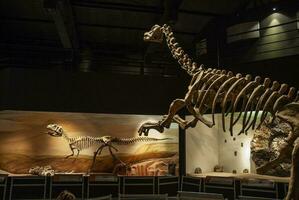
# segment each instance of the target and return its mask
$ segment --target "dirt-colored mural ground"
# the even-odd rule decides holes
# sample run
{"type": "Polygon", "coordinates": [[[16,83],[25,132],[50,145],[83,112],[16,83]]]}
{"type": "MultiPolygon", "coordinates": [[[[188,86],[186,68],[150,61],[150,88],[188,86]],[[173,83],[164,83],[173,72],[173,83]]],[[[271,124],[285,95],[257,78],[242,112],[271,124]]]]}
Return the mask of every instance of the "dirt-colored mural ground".
{"type": "MultiPolygon", "coordinates": [[[[2,155],[0,154],[1,159],[0,162],[0,168],[5,171],[15,174],[27,174],[30,168],[36,166],[40,166],[51,165],[55,170],[63,172],[73,171],[74,172],[86,172],[89,170],[92,163],[92,156],[80,156],[76,159],[72,158],[65,159],[64,157],[60,156],[38,156],[32,157],[27,155],[17,154],[8,154],[2,155]]],[[[116,154],[122,161],[128,164],[133,164],[144,160],[156,158],[166,158],[174,156],[177,152],[160,152],[158,153],[148,153],[135,155],[125,154],[116,154]]],[[[112,173],[115,165],[118,164],[118,161],[114,161],[112,157],[108,155],[97,158],[95,166],[94,172],[112,173]]]]}

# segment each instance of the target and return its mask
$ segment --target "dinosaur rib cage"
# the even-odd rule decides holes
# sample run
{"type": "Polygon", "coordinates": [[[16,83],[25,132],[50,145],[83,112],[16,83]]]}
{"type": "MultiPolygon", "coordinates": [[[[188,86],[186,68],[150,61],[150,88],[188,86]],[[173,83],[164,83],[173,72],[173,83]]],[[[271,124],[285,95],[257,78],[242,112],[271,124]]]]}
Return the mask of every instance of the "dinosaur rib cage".
{"type": "Polygon", "coordinates": [[[87,149],[96,144],[101,144],[101,139],[99,137],[85,136],[77,136],[79,137],[74,137],[68,138],[68,141],[71,146],[76,149],[81,151],[82,150],[87,149]]]}
{"type": "Polygon", "coordinates": [[[214,115],[217,103],[220,103],[222,118],[222,123],[223,131],[226,131],[225,122],[225,118],[231,111],[230,124],[229,130],[233,136],[233,127],[239,120],[243,112],[242,128],[239,134],[244,133],[251,127],[254,129],[262,124],[266,118],[268,113],[271,113],[274,119],[276,112],[280,110],[286,104],[299,100],[299,94],[294,87],[290,87],[286,84],[280,84],[276,81],[271,82],[269,78],[262,79],[259,75],[253,78],[250,74],[243,76],[239,73],[234,76],[231,71],[227,72],[223,70],[209,68],[204,70],[203,66],[198,67],[198,64],[191,59],[184,51],[175,40],[171,27],[165,24],[161,27],[161,32],[165,35],[167,45],[169,48],[173,57],[188,74],[192,76],[190,87],[195,87],[196,98],[192,103],[195,109],[199,112],[205,107],[212,109],[212,124],[215,125],[215,119],[214,115]],[[261,110],[260,123],[257,122],[258,114],[261,110]],[[235,111],[239,111],[239,115],[235,118],[235,111]]]}
{"type": "Polygon", "coordinates": [[[223,131],[226,131],[225,122],[225,116],[230,113],[230,119],[229,121],[230,125],[229,130],[233,136],[233,127],[239,120],[243,112],[242,128],[239,134],[247,131],[251,126],[254,130],[255,126],[259,127],[266,118],[268,113],[271,113],[274,118],[276,113],[285,105],[298,99],[298,91],[295,97],[296,89],[293,87],[288,88],[287,84],[280,84],[276,81],[271,82],[270,78],[265,78],[261,84],[261,77],[258,76],[253,79],[249,74],[244,77],[240,74],[233,76],[232,73],[225,73],[224,71],[208,69],[202,72],[202,76],[199,80],[198,86],[197,88],[199,93],[194,106],[201,110],[203,106],[209,106],[212,110],[212,116],[213,124],[215,124],[215,119],[214,115],[217,103],[220,103],[222,118],[222,123],[223,131]],[[235,119],[235,113],[239,107],[240,111],[237,117],[235,119]],[[261,111],[260,120],[259,124],[257,121],[259,111],[261,111]],[[208,99],[213,99],[213,102],[208,102],[208,99]]]}

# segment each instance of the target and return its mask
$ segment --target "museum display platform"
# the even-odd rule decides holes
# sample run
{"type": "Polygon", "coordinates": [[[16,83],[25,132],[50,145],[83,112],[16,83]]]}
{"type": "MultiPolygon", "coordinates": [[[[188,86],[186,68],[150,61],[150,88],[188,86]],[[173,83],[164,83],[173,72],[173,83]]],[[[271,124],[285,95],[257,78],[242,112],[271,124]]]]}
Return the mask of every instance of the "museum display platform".
{"type": "Polygon", "coordinates": [[[114,176],[111,174],[83,174],[79,173],[67,174],[56,174],[53,176],[38,176],[26,174],[17,174],[1,175],[1,185],[2,199],[55,199],[62,190],[68,190],[75,194],[78,199],[90,199],[98,197],[111,195],[111,198],[116,198],[120,195],[160,195],[167,194],[168,199],[177,197],[178,191],[190,192],[203,194],[207,193],[212,194],[221,194],[224,198],[233,199],[237,199],[242,196],[260,197],[274,199],[282,199],[287,192],[289,178],[269,176],[253,174],[236,174],[220,172],[210,172],[212,173],[195,174],[180,177],[176,176],[114,176]]]}

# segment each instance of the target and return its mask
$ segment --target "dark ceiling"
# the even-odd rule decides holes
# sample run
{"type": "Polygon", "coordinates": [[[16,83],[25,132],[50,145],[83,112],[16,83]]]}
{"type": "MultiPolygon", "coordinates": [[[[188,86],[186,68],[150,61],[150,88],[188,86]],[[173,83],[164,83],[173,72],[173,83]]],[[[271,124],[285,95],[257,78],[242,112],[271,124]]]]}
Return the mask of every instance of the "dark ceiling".
{"type": "Polygon", "coordinates": [[[1,66],[52,68],[76,68],[87,71],[93,70],[97,71],[104,70],[130,73],[159,74],[168,70],[170,74],[176,73],[176,67],[171,59],[168,59],[169,54],[164,45],[153,45],[145,44],[142,39],[145,31],[149,30],[152,25],[172,22],[178,39],[183,46],[192,54],[194,50],[194,42],[205,26],[213,19],[227,16],[249,7],[265,4],[274,1],[268,0],[221,0],[149,0],[145,1],[141,0],[31,0],[22,3],[18,0],[1,1],[0,6],[1,19],[0,60],[1,66]],[[146,55],[155,53],[149,61],[143,62],[146,55]]]}

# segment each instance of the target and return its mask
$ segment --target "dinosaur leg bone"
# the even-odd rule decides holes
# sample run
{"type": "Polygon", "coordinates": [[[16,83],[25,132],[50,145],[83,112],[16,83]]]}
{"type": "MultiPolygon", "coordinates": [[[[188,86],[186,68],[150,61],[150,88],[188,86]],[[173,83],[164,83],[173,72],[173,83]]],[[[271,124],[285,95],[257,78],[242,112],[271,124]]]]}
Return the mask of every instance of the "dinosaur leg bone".
{"type": "Polygon", "coordinates": [[[182,99],[178,99],[174,100],[170,106],[169,111],[167,116],[162,120],[161,125],[167,128],[169,128],[169,127],[171,123],[173,118],[180,109],[186,106],[186,101],[182,99]]]}
{"type": "Polygon", "coordinates": [[[186,129],[187,124],[188,122],[180,117],[179,115],[175,115],[173,118],[173,122],[178,124],[180,127],[180,128],[185,129],[186,129]]]}
{"type": "Polygon", "coordinates": [[[210,128],[213,127],[214,124],[205,118],[204,118],[202,114],[203,112],[197,109],[195,109],[192,105],[188,105],[186,106],[189,112],[194,116],[196,120],[198,120],[203,123],[210,128]]]}
{"type": "Polygon", "coordinates": [[[118,150],[116,148],[111,145],[108,145],[108,148],[110,153],[114,160],[120,161],[119,162],[123,165],[127,165],[113,153],[111,149],[112,148],[116,150],[118,150]]]}
{"type": "Polygon", "coordinates": [[[65,157],[66,160],[68,158],[74,156],[74,149],[70,144],[70,148],[72,152],[71,154],[65,157]]]}
{"type": "Polygon", "coordinates": [[[185,100],[181,99],[175,99],[170,106],[168,114],[159,121],[157,122],[147,122],[141,125],[141,126],[138,131],[138,132],[140,136],[141,136],[143,132],[145,136],[147,136],[150,129],[154,129],[160,132],[161,134],[164,130],[164,126],[165,128],[169,128],[171,123],[172,123],[173,118],[179,110],[186,106],[185,100]]]}
{"type": "Polygon", "coordinates": [[[75,159],[72,161],[75,162],[76,161],[80,153],[80,151],[81,150],[77,149],[77,153],[75,159]]]}
{"type": "MultiPolygon", "coordinates": [[[[184,99],[175,99],[171,104],[169,108],[168,115],[161,120],[157,122],[147,122],[141,125],[141,126],[138,131],[138,132],[140,136],[143,134],[148,137],[148,133],[150,129],[154,129],[162,133],[164,130],[164,128],[169,128],[173,120],[173,118],[177,113],[178,111],[187,105],[192,103],[192,98],[196,91],[197,87],[201,80],[204,74],[203,70],[201,72],[195,75],[188,88],[190,88],[189,89],[184,99]]],[[[193,110],[193,113],[195,113],[194,109],[189,107],[189,109],[193,110]]]]}
{"type": "Polygon", "coordinates": [[[107,145],[111,148],[113,148],[117,153],[118,151],[118,149],[111,145],[111,144],[107,145]]]}
{"type": "Polygon", "coordinates": [[[96,160],[96,156],[101,154],[101,153],[103,149],[106,145],[104,144],[102,145],[98,148],[96,152],[94,152],[93,160],[92,164],[90,168],[91,170],[94,169],[95,162],[96,160]]]}

